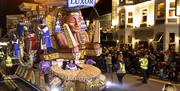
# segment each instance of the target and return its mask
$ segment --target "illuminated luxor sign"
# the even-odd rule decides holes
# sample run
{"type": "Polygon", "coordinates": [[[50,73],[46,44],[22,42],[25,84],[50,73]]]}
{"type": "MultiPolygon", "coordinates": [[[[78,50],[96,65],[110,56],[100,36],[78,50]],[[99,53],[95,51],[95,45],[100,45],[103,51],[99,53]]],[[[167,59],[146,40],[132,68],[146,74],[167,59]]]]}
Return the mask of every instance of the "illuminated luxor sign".
{"type": "Polygon", "coordinates": [[[176,15],[179,16],[180,16],[180,0],[176,0],[176,15]]]}
{"type": "Polygon", "coordinates": [[[67,3],[68,3],[68,7],[81,7],[82,6],[91,7],[95,6],[96,2],[96,0],[68,0],[67,3]]]}

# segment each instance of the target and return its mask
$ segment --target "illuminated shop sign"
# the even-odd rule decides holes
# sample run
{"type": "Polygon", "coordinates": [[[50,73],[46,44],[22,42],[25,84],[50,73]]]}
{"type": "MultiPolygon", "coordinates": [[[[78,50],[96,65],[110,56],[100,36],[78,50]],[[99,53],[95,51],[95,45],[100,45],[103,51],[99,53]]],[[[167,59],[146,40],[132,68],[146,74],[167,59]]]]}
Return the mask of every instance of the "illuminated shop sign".
{"type": "Polygon", "coordinates": [[[179,16],[180,16],[180,0],[176,0],[176,15],[179,16]]]}
{"type": "Polygon", "coordinates": [[[95,6],[96,2],[96,0],[68,0],[67,3],[68,3],[68,7],[91,7],[95,6]]]}

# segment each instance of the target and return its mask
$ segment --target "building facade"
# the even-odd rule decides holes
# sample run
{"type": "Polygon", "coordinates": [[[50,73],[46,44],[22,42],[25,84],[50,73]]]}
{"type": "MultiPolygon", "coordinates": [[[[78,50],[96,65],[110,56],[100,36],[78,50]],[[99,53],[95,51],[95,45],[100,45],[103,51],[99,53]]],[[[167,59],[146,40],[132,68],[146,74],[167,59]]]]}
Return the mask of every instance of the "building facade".
{"type": "Polygon", "coordinates": [[[141,47],[146,48],[152,48],[159,51],[160,50],[169,50],[167,49],[173,50],[177,52],[180,51],[180,18],[176,16],[175,15],[175,0],[113,0],[112,3],[112,22],[113,26],[117,26],[120,28],[117,30],[118,34],[118,39],[121,44],[125,44],[131,46],[133,47],[131,48],[137,48],[141,47]]]}

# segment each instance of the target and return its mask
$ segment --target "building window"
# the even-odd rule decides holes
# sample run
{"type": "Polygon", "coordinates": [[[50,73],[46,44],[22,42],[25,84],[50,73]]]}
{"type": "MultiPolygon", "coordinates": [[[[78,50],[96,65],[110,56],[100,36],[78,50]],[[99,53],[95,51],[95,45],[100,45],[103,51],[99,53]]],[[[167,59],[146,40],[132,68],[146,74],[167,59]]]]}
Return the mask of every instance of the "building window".
{"type": "Polygon", "coordinates": [[[147,22],[147,9],[142,9],[142,14],[141,12],[142,16],[142,21],[140,22],[145,23],[147,22]]]}
{"type": "Polygon", "coordinates": [[[123,26],[125,23],[125,13],[120,13],[120,21],[123,26]]]}
{"type": "Polygon", "coordinates": [[[170,33],[169,36],[169,41],[170,43],[174,43],[175,41],[175,33],[170,33]]]}
{"type": "Polygon", "coordinates": [[[170,2],[170,8],[175,8],[175,2],[170,2]]]}
{"type": "Polygon", "coordinates": [[[133,22],[133,12],[128,12],[128,23],[132,24],[133,22]]]}
{"type": "Polygon", "coordinates": [[[158,5],[157,14],[157,18],[164,18],[165,16],[165,3],[159,3],[158,5]]]}
{"type": "Polygon", "coordinates": [[[175,49],[175,33],[169,33],[169,50],[170,50],[174,51],[175,49]]]}
{"type": "Polygon", "coordinates": [[[131,45],[132,41],[132,36],[128,36],[128,43],[130,43],[131,45]]]}
{"type": "Polygon", "coordinates": [[[175,2],[170,2],[169,13],[169,15],[170,17],[175,16],[175,2]]]}

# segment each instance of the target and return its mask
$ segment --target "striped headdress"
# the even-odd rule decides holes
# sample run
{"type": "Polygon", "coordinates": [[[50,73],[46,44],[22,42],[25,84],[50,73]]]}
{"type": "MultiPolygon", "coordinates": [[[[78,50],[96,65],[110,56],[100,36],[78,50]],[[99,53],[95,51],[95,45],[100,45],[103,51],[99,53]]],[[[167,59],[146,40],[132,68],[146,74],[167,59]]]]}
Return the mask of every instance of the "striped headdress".
{"type": "Polygon", "coordinates": [[[55,27],[54,32],[56,33],[62,30],[61,25],[59,21],[59,18],[58,20],[57,18],[55,27]]]}

